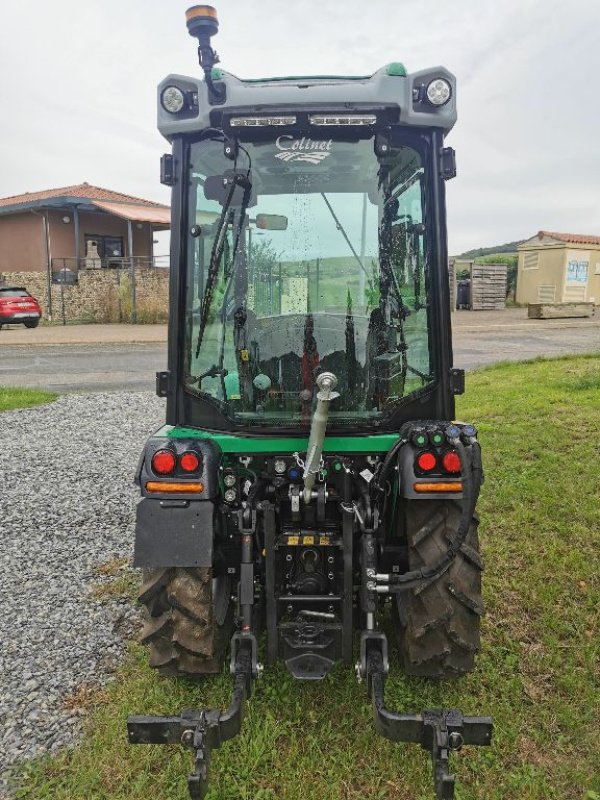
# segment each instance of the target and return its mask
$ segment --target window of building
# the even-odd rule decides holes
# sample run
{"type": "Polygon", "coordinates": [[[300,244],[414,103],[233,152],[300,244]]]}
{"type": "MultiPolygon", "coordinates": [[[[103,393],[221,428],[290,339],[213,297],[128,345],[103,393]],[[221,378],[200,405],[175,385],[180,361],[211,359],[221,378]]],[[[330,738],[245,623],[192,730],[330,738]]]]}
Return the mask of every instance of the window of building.
{"type": "Polygon", "coordinates": [[[124,257],[124,249],[123,238],[119,237],[102,235],[87,234],[85,237],[86,255],[90,253],[90,246],[94,249],[90,243],[95,243],[95,249],[98,255],[102,260],[102,266],[120,266],[124,257]]]}

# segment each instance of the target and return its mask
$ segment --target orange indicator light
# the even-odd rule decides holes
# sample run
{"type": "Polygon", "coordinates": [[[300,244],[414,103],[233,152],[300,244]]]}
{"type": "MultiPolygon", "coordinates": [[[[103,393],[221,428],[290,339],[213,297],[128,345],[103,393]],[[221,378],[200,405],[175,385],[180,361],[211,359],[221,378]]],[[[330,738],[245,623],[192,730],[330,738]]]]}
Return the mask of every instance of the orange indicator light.
{"type": "Polygon", "coordinates": [[[462,492],[464,486],[460,480],[455,482],[415,482],[413,486],[414,491],[418,493],[455,493],[462,492]]]}
{"type": "Polygon", "coordinates": [[[145,485],[145,487],[148,492],[162,493],[200,493],[204,491],[204,485],[200,482],[182,482],[160,481],[148,481],[145,485]]]}

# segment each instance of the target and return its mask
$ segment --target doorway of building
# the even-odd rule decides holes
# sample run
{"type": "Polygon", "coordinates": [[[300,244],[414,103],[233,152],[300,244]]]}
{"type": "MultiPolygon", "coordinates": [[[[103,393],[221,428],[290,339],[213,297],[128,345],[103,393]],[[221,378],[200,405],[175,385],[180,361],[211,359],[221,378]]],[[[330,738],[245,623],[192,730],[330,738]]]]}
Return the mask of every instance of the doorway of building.
{"type": "Polygon", "coordinates": [[[85,236],[86,246],[87,253],[87,242],[92,241],[96,243],[98,255],[102,260],[102,267],[119,267],[123,266],[124,250],[123,237],[89,234],[85,236]]]}

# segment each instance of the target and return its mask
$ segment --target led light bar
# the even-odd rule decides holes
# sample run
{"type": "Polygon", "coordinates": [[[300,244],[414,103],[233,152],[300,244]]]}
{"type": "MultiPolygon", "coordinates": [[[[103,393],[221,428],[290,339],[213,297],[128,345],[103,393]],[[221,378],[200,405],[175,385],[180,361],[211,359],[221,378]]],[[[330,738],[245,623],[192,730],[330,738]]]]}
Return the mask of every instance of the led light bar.
{"type": "Polygon", "coordinates": [[[309,120],[311,125],[320,126],[365,126],[374,125],[378,118],[374,115],[347,115],[341,116],[319,115],[310,115],[309,120]]]}
{"type": "Polygon", "coordinates": [[[280,117],[236,117],[231,119],[229,123],[231,127],[258,127],[281,126],[288,126],[296,124],[296,116],[282,116],[280,117]]]}

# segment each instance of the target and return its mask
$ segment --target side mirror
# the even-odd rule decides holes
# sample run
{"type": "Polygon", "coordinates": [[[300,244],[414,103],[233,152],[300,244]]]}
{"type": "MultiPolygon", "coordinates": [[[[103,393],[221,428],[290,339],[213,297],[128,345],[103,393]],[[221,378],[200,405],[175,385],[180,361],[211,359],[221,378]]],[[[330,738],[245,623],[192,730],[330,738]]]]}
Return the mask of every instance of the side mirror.
{"type": "Polygon", "coordinates": [[[288,219],[285,215],[267,214],[260,213],[256,215],[255,223],[257,228],[263,230],[271,230],[278,231],[287,230],[288,224],[288,219]]]}

